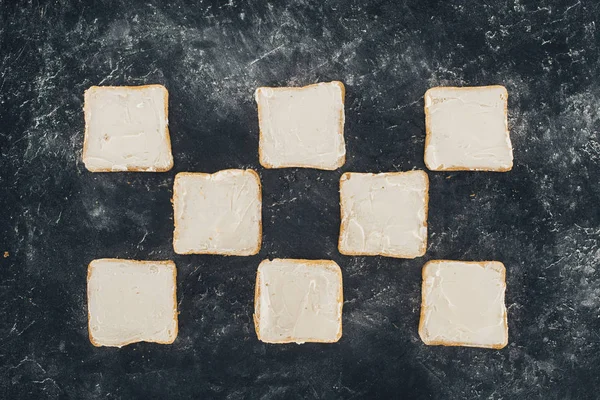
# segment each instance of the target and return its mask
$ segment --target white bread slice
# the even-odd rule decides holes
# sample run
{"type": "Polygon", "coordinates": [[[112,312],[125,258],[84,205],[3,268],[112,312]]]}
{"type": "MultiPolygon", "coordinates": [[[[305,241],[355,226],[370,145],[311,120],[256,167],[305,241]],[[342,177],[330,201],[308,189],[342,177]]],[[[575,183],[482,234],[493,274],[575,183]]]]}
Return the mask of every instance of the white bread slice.
{"type": "Polygon", "coordinates": [[[96,259],[89,264],[87,283],[89,338],[94,346],[103,346],[120,347],[140,341],[170,344],[177,338],[178,329],[176,290],[176,265],[171,261],[140,261],[116,259],[96,259]]]}
{"type": "Polygon", "coordinates": [[[482,87],[438,87],[429,89],[424,96],[426,124],[425,164],[432,171],[472,170],[504,172],[513,168],[513,153],[507,123],[507,104],[508,94],[504,86],[484,86],[482,87]]]}
{"type": "Polygon", "coordinates": [[[320,83],[299,88],[289,87],[272,88],[262,87],[256,90],[255,97],[258,107],[260,135],[259,144],[259,157],[261,165],[267,168],[279,168],[296,167],[334,170],[342,166],[345,160],[345,146],[343,133],[345,117],[344,110],[345,87],[341,82],[320,83]]]}
{"type": "Polygon", "coordinates": [[[428,192],[429,182],[427,174],[423,171],[410,171],[373,174],[369,173],[344,173],[340,180],[341,226],[338,246],[340,253],[347,255],[379,255],[400,258],[415,258],[425,254],[427,243],[428,192]]]}
{"type": "Polygon", "coordinates": [[[212,174],[200,173],[180,173],[176,175],[173,192],[174,220],[175,226],[173,244],[175,252],[179,254],[213,254],[246,256],[257,254],[260,250],[262,239],[261,209],[262,203],[260,178],[256,172],[252,170],[229,169],[212,174]]]}
{"type": "Polygon", "coordinates": [[[86,124],[83,153],[83,160],[87,170],[95,172],[133,171],[161,172],[171,170],[173,162],[168,124],[168,93],[165,87],[161,85],[102,87],[93,86],[86,90],[84,110],[86,124]]]}
{"type": "Polygon", "coordinates": [[[428,345],[462,346],[500,349],[507,345],[508,339],[507,313],[505,305],[505,266],[500,262],[494,261],[472,262],[441,260],[427,262],[423,269],[422,301],[419,334],[424,343],[428,345]]]}
{"type": "Polygon", "coordinates": [[[342,334],[342,321],[343,293],[341,269],[334,261],[324,260],[275,259],[262,261],[258,268],[256,281],[254,322],[258,340],[269,343],[296,343],[315,342],[328,343],[337,342],[342,334]]]}

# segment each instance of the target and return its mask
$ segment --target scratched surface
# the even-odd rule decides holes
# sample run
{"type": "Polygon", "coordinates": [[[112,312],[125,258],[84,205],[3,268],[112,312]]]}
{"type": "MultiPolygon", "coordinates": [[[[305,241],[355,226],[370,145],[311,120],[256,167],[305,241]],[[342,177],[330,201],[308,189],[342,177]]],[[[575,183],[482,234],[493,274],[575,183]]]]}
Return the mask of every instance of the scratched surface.
{"type": "Polygon", "coordinates": [[[461,1],[431,5],[422,1],[300,1],[289,3],[261,1],[200,2],[136,0],[129,2],[22,2],[0,0],[0,398],[144,399],[153,398],[293,398],[522,399],[595,399],[600,391],[600,47],[600,6],[593,1],[461,1]],[[397,171],[423,167],[424,122],[422,95],[429,86],[503,84],[509,91],[509,120],[516,164],[510,173],[430,173],[431,186],[428,253],[417,260],[341,256],[335,247],[339,228],[338,179],[344,171],[397,171]],[[92,347],[87,337],[86,268],[92,258],[174,259],[178,267],[179,335],[173,346],[139,343],[120,349],[92,347]],[[169,174],[88,173],[80,160],[83,135],[82,92],[91,85],[147,84],[162,83],[170,90],[170,119],[175,166],[169,174]],[[501,351],[423,346],[418,336],[421,268],[425,261],[437,258],[504,261],[508,271],[509,345],[501,351]],[[172,251],[172,182],[176,171],[213,171],[226,168],[255,168],[263,182],[264,245],[255,257],[178,256],[172,251]],[[335,79],[345,82],[347,162],[339,171],[261,169],[257,157],[258,127],[253,91],[259,85],[300,85],[335,79]],[[267,257],[331,258],[342,266],[345,298],[342,339],[338,344],[268,345],[256,341],[252,322],[254,277],[259,261],[267,257]]]}

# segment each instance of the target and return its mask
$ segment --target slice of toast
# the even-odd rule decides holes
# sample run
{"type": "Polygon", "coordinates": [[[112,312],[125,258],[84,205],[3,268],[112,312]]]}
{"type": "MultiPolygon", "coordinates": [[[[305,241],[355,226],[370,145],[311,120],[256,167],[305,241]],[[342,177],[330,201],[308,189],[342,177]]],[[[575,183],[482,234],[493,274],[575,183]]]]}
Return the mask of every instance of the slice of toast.
{"type": "Polygon", "coordinates": [[[168,124],[168,92],[163,85],[148,85],[146,86],[114,86],[93,86],[86,90],[84,107],[85,121],[85,134],[83,152],[83,160],[87,169],[92,172],[136,171],[149,172],[161,172],[171,170],[173,162],[168,124]]]}
{"type": "Polygon", "coordinates": [[[373,174],[369,173],[344,173],[340,180],[341,223],[338,250],[345,255],[379,255],[400,258],[415,258],[425,254],[427,245],[427,225],[429,180],[425,171],[410,171],[373,174]]]}
{"type": "Polygon", "coordinates": [[[471,170],[504,172],[513,168],[513,154],[507,122],[507,104],[508,94],[504,86],[483,86],[481,87],[438,87],[429,89],[424,96],[426,127],[425,162],[429,170],[437,171],[471,170]]]}
{"type": "Polygon", "coordinates": [[[260,178],[254,170],[229,169],[212,174],[202,173],[180,173],[176,175],[173,192],[174,220],[174,233],[173,244],[175,252],[179,254],[212,254],[245,256],[257,254],[260,250],[262,239],[262,200],[260,178]]]}
{"type": "Polygon", "coordinates": [[[117,259],[96,259],[89,264],[87,283],[89,339],[94,346],[103,346],[120,347],[140,341],[171,344],[178,335],[178,326],[176,292],[176,265],[171,261],[140,261],[117,259]]]}
{"type": "Polygon", "coordinates": [[[259,157],[261,165],[266,168],[282,168],[295,167],[334,170],[342,166],[345,160],[345,146],[343,133],[345,117],[344,110],[345,87],[341,82],[320,83],[299,88],[289,87],[272,88],[268,87],[257,88],[255,95],[258,110],[260,134],[259,143],[259,157]]]}
{"type": "Polygon", "coordinates": [[[507,345],[508,339],[507,311],[505,305],[505,267],[501,262],[493,261],[471,262],[443,260],[435,260],[427,263],[423,268],[422,301],[419,334],[424,343],[428,345],[462,346],[500,349],[507,345]]]}
{"type": "Polygon", "coordinates": [[[258,268],[256,281],[254,322],[258,339],[267,343],[296,343],[315,342],[328,343],[337,342],[342,334],[342,321],[343,293],[341,269],[334,261],[324,260],[275,259],[262,261],[258,268]]]}

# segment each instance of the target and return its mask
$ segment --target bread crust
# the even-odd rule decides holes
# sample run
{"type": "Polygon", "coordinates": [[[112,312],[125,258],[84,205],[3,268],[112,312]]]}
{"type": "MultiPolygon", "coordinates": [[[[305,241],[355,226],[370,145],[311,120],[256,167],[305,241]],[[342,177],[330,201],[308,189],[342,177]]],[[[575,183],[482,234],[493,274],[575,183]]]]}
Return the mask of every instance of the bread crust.
{"type": "Polygon", "coordinates": [[[91,172],[166,172],[172,169],[174,163],[172,155],[172,151],[168,121],[168,91],[165,86],[158,84],[148,84],[150,85],[132,86],[90,86],[84,93],[84,108],[85,128],[83,150],[82,155],[82,159],[87,170],[91,172]],[[161,88],[164,93],[164,110],[167,121],[165,129],[165,139],[171,155],[170,164],[165,167],[152,168],[130,167],[123,171],[116,171],[109,168],[90,168],[85,161],[86,159],[88,148],[88,131],[90,123],[90,108],[88,98],[89,94],[100,89],[125,89],[133,91],[138,91],[150,88],[161,88]]]}
{"type": "Polygon", "coordinates": [[[434,341],[425,340],[424,329],[425,313],[428,307],[425,304],[425,295],[427,271],[430,265],[440,264],[448,262],[459,262],[465,264],[473,264],[485,268],[485,265],[489,263],[499,263],[502,265],[501,276],[506,289],[506,269],[503,263],[496,261],[471,261],[449,260],[430,260],[423,266],[422,273],[422,283],[421,288],[422,294],[420,318],[418,332],[421,339],[426,345],[431,345],[473,347],[482,348],[501,349],[507,346],[508,342],[508,329],[507,314],[506,309],[504,315],[504,326],[506,341],[502,343],[491,345],[475,345],[470,343],[458,342],[434,341]]]}
{"type": "Polygon", "coordinates": [[[426,183],[426,188],[424,196],[425,204],[425,216],[423,226],[428,230],[429,181],[428,174],[422,170],[414,170],[410,171],[391,172],[381,173],[369,173],[347,172],[342,175],[340,179],[340,205],[341,213],[340,232],[338,240],[338,250],[342,255],[351,256],[383,256],[393,258],[408,259],[412,259],[423,256],[426,252],[428,240],[428,233],[426,236],[418,255],[394,254],[385,251],[381,252],[361,252],[347,251],[342,249],[342,238],[347,230],[348,228],[348,221],[345,210],[349,207],[345,203],[342,195],[341,188],[342,183],[350,178],[352,174],[368,174],[372,176],[385,174],[386,175],[398,175],[414,173],[419,173],[424,176],[426,183]]]}
{"type": "Polygon", "coordinates": [[[168,341],[152,340],[145,340],[137,341],[135,340],[122,342],[117,345],[106,346],[94,340],[92,333],[90,321],[91,321],[91,314],[89,309],[90,299],[90,293],[88,289],[87,293],[88,313],[88,336],[91,343],[96,347],[122,347],[131,344],[141,342],[164,344],[172,344],[176,339],[178,335],[178,321],[177,298],[177,268],[175,263],[171,260],[156,261],[144,260],[143,261],[137,260],[110,258],[94,259],[88,265],[88,270],[86,283],[89,285],[94,263],[98,262],[115,261],[119,262],[123,261],[129,263],[134,263],[139,265],[156,264],[170,266],[172,266],[173,274],[173,291],[174,317],[175,327],[172,340],[168,341]]]}
{"type": "Polygon", "coordinates": [[[182,255],[200,254],[211,255],[236,256],[252,256],[258,254],[262,246],[262,236],[263,232],[262,215],[262,186],[260,177],[256,171],[252,169],[227,169],[225,170],[221,170],[214,173],[190,172],[181,172],[175,175],[173,190],[173,197],[171,200],[173,207],[174,215],[173,248],[176,253],[182,255]],[[178,222],[175,213],[175,205],[178,198],[175,188],[179,177],[192,176],[210,176],[223,172],[248,172],[253,176],[258,186],[258,194],[257,198],[261,212],[261,217],[259,223],[259,233],[257,242],[255,248],[249,251],[244,253],[232,251],[214,251],[209,249],[201,251],[189,250],[191,251],[178,251],[175,244],[179,237],[178,226],[178,222]]]}
{"type": "MultiPolygon", "coordinates": [[[[511,170],[513,166],[513,162],[511,160],[511,165],[506,168],[471,168],[458,166],[454,166],[441,168],[434,168],[429,165],[426,155],[431,138],[431,119],[427,105],[426,98],[432,94],[429,93],[439,89],[465,91],[474,91],[482,89],[503,89],[506,100],[504,104],[504,117],[506,122],[508,119],[508,93],[506,88],[501,85],[488,85],[486,86],[460,87],[450,86],[447,87],[441,86],[430,88],[424,93],[424,102],[425,122],[426,134],[424,150],[424,161],[427,168],[431,171],[476,171],[499,172],[507,172],[511,170]]],[[[508,127],[508,123],[506,123],[506,133],[510,138],[508,127]]]]}
{"type": "Polygon", "coordinates": [[[343,279],[340,266],[332,260],[319,260],[297,259],[282,259],[276,258],[272,260],[265,259],[258,266],[256,277],[254,303],[255,307],[253,317],[256,335],[259,340],[265,343],[278,344],[297,343],[293,337],[288,336],[279,340],[268,340],[261,338],[260,331],[260,312],[259,301],[261,293],[261,267],[264,265],[274,261],[282,261],[299,264],[304,264],[310,267],[318,267],[325,268],[337,274],[340,282],[337,299],[337,304],[341,313],[338,318],[339,328],[338,332],[335,338],[331,340],[308,339],[304,342],[317,343],[334,343],[339,341],[342,336],[343,327],[342,324],[343,300],[343,279]]]}
{"type": "Polygon", "coordinates": [[[341,167],[345,164],[346,154],[341,157],[335,167],[316,167],[311,165],[290,163],[280,166],[276,166],[270,163],[266,160],[262,151],[261,143],[263,143],[264,137],[261,127],[262,125],[262,109],[261,104],[258,100],[257,92],[260,90],[270,89],[276,91],[299,91],[325,84],[333,84],[338,86],[341,90],[342,102],[342,106],[340,110],[340,116],[339,133],[343,138],[344,132],[345,116],[345,112],[344,108],[345,104],[345,85],[340,81],[333,81],[329,82],[322,82],[299,87],[260,87],[255,90],[255,98],[258,110],[259,128],[259,147],[258,145],[259,162],[263,167],[269,169],[292,168],[304,168],[326,170],[335,170],[341,167]]]}

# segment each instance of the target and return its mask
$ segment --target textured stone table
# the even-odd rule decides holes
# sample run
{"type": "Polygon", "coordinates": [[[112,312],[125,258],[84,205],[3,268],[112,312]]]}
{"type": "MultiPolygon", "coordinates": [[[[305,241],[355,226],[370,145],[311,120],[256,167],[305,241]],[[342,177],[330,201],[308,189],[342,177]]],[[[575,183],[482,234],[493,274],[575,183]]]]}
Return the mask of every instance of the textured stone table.
{"type": "Polygon", "coordinates": [[[66,1],[20,5],[0,0],[0,384],[0,398],[126,399],[131,398],[297,398],[518,399],[522,398],[573,399],[595,398],[600,391],[600,65],[600,5],[585,0],[562,2],[508,1],[429,5],[425,2],[299,2],[286,6],[264,1],[199,2],[134,0],[122,6],[97,1],[84,6],[66,1]],[[510,173],[430,173],[429,247],[426,256],[415,260],[341,256],[336,249],[339,226],[338,180],[342,172],[423,169],[424,121],[422,95],[431,86],[504,84],[509,92],[509,120],[516,164],[510,173]],[[99,257],[175,260],[178,268],[179,336],[172,346],[138,343],[121,349],[92,347],[87,337],[86,264],[99,257]],[[508,270],[509,345],[501,351],[463,348],[426,347],[418,337],[421,267],[428,259],[501,260],[508,270]],[[169,173],[88,173],[81,162],[84,90],[91,85],[135,85],[162,83],[170,90],[170,121],[175,167],[169,173]],[[227,168],[255,168],[263,182],[264,242],[260,254],[252,257],[178,256],[172,250],[172,181],[179,171],[212,172],[227,168]],[[347,163],[338,171],[266,170],[257,164],[258,125],[253,92],[258,85],[300,85],[337,79],[345,82],[347,163]],[[323,258],[335,260],[343,269],[345,299],[342,338],[338,344],[270,345],[257,342],[252,321],[255,271],[260,261],[268,257],[323,258]]]}

